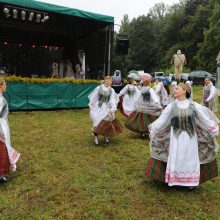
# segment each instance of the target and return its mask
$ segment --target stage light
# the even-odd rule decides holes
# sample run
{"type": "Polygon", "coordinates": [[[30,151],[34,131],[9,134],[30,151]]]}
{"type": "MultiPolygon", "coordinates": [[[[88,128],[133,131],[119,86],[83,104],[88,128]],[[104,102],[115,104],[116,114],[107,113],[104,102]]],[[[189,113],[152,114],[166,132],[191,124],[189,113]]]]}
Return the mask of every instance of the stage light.
{"type": "Polygon", "coordinates": [[[4,11],[5,15],[7,18],[10,17],[9,9],[8,8],[4,8],[4,11]]]}
{"type": "Polygon", "coordinates": [[[7,45],[9,43],[5,41],[4,44],[5,45],[7,45]]]}
{"type": "Polygon", "coordinates": [[[29,17],[29,19],[27,20],[32,21],[34,16],[34,12],[30,12],[29,17]]]}
{"type": "Polygon", "coordinates": [[[26,12],[25,11],[21,11],[21,19],[24,20],[25,20],[26,14],[26,12]]]}
{"type": "Polygon", "coordinates": [[[22,47],[22,44],[20,43],[17,45],[20,47],[22,47]]]}
{"type": "Polygon", "coordinates": [[[36,45],[32,45],[32,48],[36,48],[36,45]]]}
{"type": "Polygon", "coordinates": [[[37,14],[36,17],[36,22],[38,22],[39,23],[41,18],[41,14],[37,14]]]}
{"type": "Polygon", "coordinates": [[[47,21],[48,19],[49,21],[49,16],[47,15],[48,16],[44,16],[44,18],[40,21],[43,23],[47,21]]]}
{"type": "Polygon", "coordinates": [[[46,45],[43,47],[46,49],[49,47],[46,45]]]}
{"type": "Polygon", "coordinates": [[[15,9],[13,9],[13,18],[16,19],[17,19],[17,17],[18,11],[15,9]]]}

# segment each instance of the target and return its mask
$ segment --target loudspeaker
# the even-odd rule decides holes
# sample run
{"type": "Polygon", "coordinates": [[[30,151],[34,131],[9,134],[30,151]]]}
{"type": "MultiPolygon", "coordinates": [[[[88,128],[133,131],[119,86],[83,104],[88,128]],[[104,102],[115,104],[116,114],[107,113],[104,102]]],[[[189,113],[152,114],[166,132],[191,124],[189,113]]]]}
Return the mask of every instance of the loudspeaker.
{"type": "Polygon", "coordinates": [[[129,40],[127,36],[125,35],[117,35],[116,38],[116,53],[121,54],[128,54],[129,42],[129,40]]]}

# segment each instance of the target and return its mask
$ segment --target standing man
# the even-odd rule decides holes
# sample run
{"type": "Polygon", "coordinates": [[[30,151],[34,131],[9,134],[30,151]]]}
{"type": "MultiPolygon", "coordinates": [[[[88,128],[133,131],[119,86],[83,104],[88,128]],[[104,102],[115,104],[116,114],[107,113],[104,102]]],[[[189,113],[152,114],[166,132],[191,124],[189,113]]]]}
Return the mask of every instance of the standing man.
{"type": "Polygon", "coordinates": [[[187,61],[186,63],[186,58],[184,54],[181,53],[181,50],[178,50],[176,54],[174,54],[172,60],[171,59],[171,64],[174,64],[174,71],[176,75],[176,80],[179,81],[181,80],[181,78],[183,70],[184,65],[186,65],[187,61]]]}
{"type": "Polygon", "coordinates": [[[203,89],[203,99],[202,104],[210,109],[210,110],[215,111],[214,106],[215,103],[214,100],[216,92],[216,88],[215,87],[209,78],[205,78],[205,85],[203,89]]]}

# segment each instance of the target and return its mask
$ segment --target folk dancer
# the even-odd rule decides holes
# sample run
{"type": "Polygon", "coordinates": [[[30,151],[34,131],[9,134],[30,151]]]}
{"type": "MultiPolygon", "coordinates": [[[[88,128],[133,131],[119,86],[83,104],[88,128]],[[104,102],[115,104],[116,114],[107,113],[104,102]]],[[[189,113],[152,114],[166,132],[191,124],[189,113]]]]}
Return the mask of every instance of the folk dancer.
{"type": "Polygon", "coordinates": [[[150,77],[146,77],[143,82],[143,86],[141,90],[137,96],[136,100],[134,104],[134,110],[128,117],[126,122],[125,123],[125,127],[126,127],[130,130],[137,133],[140,133],[142,137],[145,137],[147,133],[148,134],[149,134],[148,125],[153,122],[156,118],[158,118],[161,113],[162,106],[160,104],[159,98],[156,94],[154,90],[150,87],[151,79],[150,77]]]}
{"type": "Polygon", "coordinates": [[[191,100],[192,102],[193,98],[193,91],[192,84],[193,82],[188,80],[184,83],[189,86],[191,90],[191,92],[189,100],[191,100]]]}
{"type": "Polygon", "coordinates": [[[129,80],[129,84],[128,84],[122,89],[118,95],[121,100],[120,110],[122,114],[124,114],[127,118],[134,110],[134,103],[136,98],[140,91],[137,87],[136,85],[136,81],[132,78],[130,79],[129,80]]]}
{"type": "Polygon", "coordinates": [[[177,87],[177,82],[176,81],[172,81],[171,84],[170,92],[169,96],[168,101],[169,104],[173,102],[174,102],[175,98],[174,97],[174,92],[177,87]]]}
{"type": "Polygon", "coordinates": [[[0,181],[2,182],[6,182],[9,175],[9,169],[10,167],[12,171],[16,171],[16,163],[20,156],[20,154],[16,150],[12,148],[10,138],[10,132],[8,120],[8,115],[9,111],[7,102],[3,96],[2,93],[6,91],[6,83],[4,79],[0,78],[0,181]]]}
{"type": "Polygon", "coordinates": [[[159,118],[151,124],[149,125],[150,135],[151,158],[147,164],[145,172],[146,177],[150,177],[156,180],[164,182],[171,186],[186,186],[191,188],[197,186],[202,183],[217,176],[218,174],[217,160],[216,159],[218,147],[216,140],[216,138],[219,132],[218,120],[214,114],[207,108],[195,102],[189,101],[190,93],[190,87],[182,83],[180,83],[174,92],[175,101],[166,107],[159,118]]]}
{"type": "Polygon", "coordinates": [[[98,137],[100,135],[104,136],[105,143],[109,145],[109,137],[111,137],[117,135],[122,132],[122,128],[120,123],[115,117],[115,113],[119,99],[113,88],[111,88],[112,83],[112,79],[109,75],[103,79],[104,80],[103,84],[99,86],[93,91],[89,97],[90,101],[89,103],[90,111],[90,116],[93,122],[93,126],[92,131],[95,137],[95,144],[99,146],[99,142],[98,137]]]}

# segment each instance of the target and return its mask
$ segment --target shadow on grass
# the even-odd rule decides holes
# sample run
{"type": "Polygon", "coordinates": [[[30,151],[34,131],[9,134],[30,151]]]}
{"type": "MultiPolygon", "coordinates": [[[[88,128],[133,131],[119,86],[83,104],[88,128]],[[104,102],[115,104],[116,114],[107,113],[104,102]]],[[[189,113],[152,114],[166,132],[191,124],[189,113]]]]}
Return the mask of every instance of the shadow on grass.
{"type": "Polygon", "coordinates": [[[148,190],[150,189],[154,191],[158,191],[167,193],[171,193],[171,192],[175,194],[176,193],[190,193],[201,192],[202,190],[202,186],[193,187],[192,190],[190,187],[178,186],[168,186],[168,184],[166,183],[161,182],[150,179],[146,179],[148,180],[143,181],[142,186],[146,188],[145,191],[146,192],[150,191],[148,190]]]}

